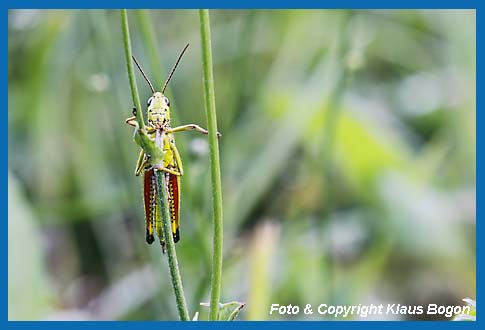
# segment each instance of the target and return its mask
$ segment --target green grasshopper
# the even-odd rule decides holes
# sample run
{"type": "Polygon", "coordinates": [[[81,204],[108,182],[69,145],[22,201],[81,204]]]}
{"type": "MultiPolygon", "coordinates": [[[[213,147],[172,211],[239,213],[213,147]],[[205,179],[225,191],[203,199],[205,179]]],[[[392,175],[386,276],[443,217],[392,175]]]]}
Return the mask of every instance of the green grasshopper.
{"type": "Polygon", "coordinates": [[[170,127],[170,101],[164,94],[165,90],[183,55],[189,46],[188,43],[180,54],[169,76],[164,84],[161,92],[157,92],[134,56],[134,62],[147,82],[153,94],[148,100],[147,107],[147,116],[148,122],[145,127],[139,127],[136,117],[137,109],[133,108],[133,116],[126,119],[126,123],[135,127],[134,140],[142,148],[139,155],[134,174],[138,177],[143,171],[143,191],[146,227],[146,242],[151,245],[154,240],[154,233],[158,235],[163,252],[165,248],[165,241],[162,228],[160,206],[157,201],[157,188],[155,176],[155,171],[161,171],[165,172],[165,177],[171,221],[172,234],[175,243],[180,240],[180,178],[183,174],[183,166],[179,152],[175,144],[174,133],[189,130],[195,130],[208,135],[207,130],[195,124],[182,125],[174,128],[170,127]]]}

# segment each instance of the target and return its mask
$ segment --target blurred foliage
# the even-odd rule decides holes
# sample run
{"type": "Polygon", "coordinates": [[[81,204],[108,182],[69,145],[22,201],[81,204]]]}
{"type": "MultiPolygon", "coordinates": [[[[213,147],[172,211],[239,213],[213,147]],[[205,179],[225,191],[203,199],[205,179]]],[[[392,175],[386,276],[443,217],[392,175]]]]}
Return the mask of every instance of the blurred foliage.
{"type": "MultiPolygon", "coordinates": [[[[476,125],[475,11],[454,10],[377,10],[367,11],[323,10],[220,10],[211,14],[218,125],[224,137],[220,139],[225,229],[222,301],[238,300],[247,303],[238,319],[285,319],[268,313],[270,305],[397,303],[410,305],[441,304],[458,305],[463,297],[475,297],[476,277],[476,125]]],[[[16,10],[9,13],[9,319],[77,319],[160,320],[177,318],[167,266],[159,248],[145,243],[140,179],[133,175],[138,149],[132,139],[132,129],[124,123],[132,108],[124,60],[118,12],[95,10],[16,10]]],[[[134,52],[155,86],[160,86],[185,42],[192,44],[172,80],[167,95],[171,100],[174,124],[197,123],[205,127],[197,11],[189,10],[152,10],[148,12],[129,11],[134,52]]],[[[183,281],[191,315],[199,311],[202,320],[208,312],[198,304],[209,299],[211,247],[211,194],[207,139],[194,132],[176,135],[186,171],[182,179],[181,240],[177,245],[183,281]]],[[[148,99],[150,90],[138,75],[142,100],[148,99]]],[[[301,314],[299,319],[323,319],[301,314]]]]}

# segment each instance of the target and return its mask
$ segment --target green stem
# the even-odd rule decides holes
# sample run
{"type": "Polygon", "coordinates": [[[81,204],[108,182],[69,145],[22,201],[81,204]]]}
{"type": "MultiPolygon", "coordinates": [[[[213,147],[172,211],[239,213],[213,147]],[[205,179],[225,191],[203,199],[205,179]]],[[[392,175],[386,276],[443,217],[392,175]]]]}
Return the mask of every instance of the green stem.
{"type": "MultiPolygon", "coordinates": [[[[175,249],[175,245],[172,234],[169,210],[168,205],[168,200],[164,176],[161,172],[155,171],[158,195],[157,195],[162,214],[162,220],[164,236],[166,244],[170,273],[180,319],[186,321],[190,320],[188,310],[186,305],[184,293],[175,249]]],[[[155,156],[156,152],[160,153],[160,151],[146,134],[145,129],[141,105],[135,78],[134,71],[127,14],[127,10],[121,10],[121,23],[122,27],[126,61],[133,102],[138,112],[137,121],[141,129],[137,131],[139,138],[143,143],[145,152],[151,156],[155,156]]]]}
{"type": "Polygon", "coordinates": [[[129,80],[133,103],[138,113],[136,117],[140,128],[145,128],[143,116],[141,112],[142,110],[138,91],[136,81],[133,64],[129,28],[127,14],[127,12],[124,8],[121,12],[121,22],[123,34],[123,37],[126,61],[129,80]]]}
{"type": "Polygon", "coordinates": [[[185,299],[181,277],[179,269],[174,240],[173,239],[170,217],[169,209],[167,201],[168,201],[168,197],[164,175],[164,173],[159,171],[155,171],[157,186],[157,192],[158,202],[161,208],[162,218],[162,226],[166,247],[171,278],[180,319],[183,321],[189,321],[190,319],[185,299]]]}
{"type": "Polygon", "coordinates": [[[206,113],[209,135],[210,156],[211,164],[212,193],[213,205],[213,256],[209,320],[218,320],[218,314],[221,288],[222,266],[223,225],[222,193],[219,154],[219,149],[217,135],[217,124],[212,63],[209,12],[203,9],[199,10],[201,41],[202,51],[203,81],[206,113]]]}

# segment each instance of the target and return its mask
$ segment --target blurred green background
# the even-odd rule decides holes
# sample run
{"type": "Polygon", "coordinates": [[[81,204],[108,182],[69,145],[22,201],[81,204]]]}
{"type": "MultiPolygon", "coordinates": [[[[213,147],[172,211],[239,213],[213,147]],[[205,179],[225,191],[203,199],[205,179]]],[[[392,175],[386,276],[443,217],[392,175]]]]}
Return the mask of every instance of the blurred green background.
{"type": "MultiPolygon", "coordinates": [[[[476,218],[475,11],[453,10],[388,10],[356,11],[334,10],[220,10],[211,12],[212,41],[220,142],[225,228],[222,301],[238,300],[247,303],[239,318],[244,320],[285,319],[268,313],[271,304],[377,304],[381,303],[461,305],[464,297],[476,298],[476,218]]],[[[162,320],[178,318],[165,257],[157,244],[146,245],[140,179],[132,175],[139,150],[133,141],[133,129],[124,123],[132,109],[118,11],[86,10],[15,10],[9,12],[9,319],[69,319],[162,320]]],[[[172,102],[173,125],[194,123],[205,126],[198,15],[196,10],[129,11],[133,51],[158,90],[186,42],[192,44],[174,75],[167,93],[172,102]]],[[[198,303],[208,301],[211,263],[211,191],[207,137],[191,132],[176,135],[186,174],[182,177],[181,241],[176,245],[190,314],[204,310],[198,303]]],[[[377,319],[441,318],[425,315],[386,315],[377,319]]],[[[143,105],[151,90],[137,72],[143,105]]],[[[286,319],[325,319],[319,315],[300,315],[286,319]]]]}

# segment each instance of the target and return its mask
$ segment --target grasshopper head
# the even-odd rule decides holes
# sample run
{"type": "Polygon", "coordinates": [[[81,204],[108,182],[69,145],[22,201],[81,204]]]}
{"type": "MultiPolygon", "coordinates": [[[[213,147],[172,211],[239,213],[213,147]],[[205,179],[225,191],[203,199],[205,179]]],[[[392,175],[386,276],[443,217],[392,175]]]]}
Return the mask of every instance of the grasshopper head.
{"type": "Polygon", "coordinates": [[[148,114],[147,116],[148,120],[148,124],[155,127],[161,127],[170,122],[170,103],[169,99],[159,92],[155,92],[152,97],[148,98],[148,114]]]}
{"type": "Polygon", "coordinates": [[[156,92],[152,84],[134,56],[132,56],[133,60],[147,82],[148,83],[153,94],[148,100],[148,115],[147,113],[148,120],[148,124],[153,127],[158,129],[163,128],[169,125],[170,121],[170,113],[169,109],[170,105],[170,102],[167,97],[163,94],[182,56],[189,46],[187,43],[185,47],[181,52],[173,68],[164,84],[161,92],[156,92]]]}

